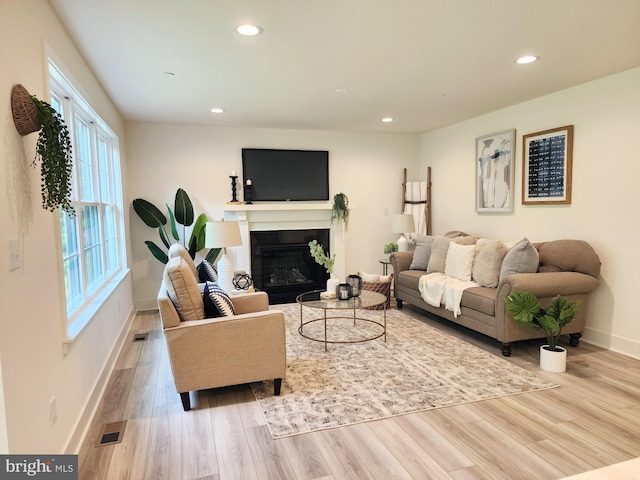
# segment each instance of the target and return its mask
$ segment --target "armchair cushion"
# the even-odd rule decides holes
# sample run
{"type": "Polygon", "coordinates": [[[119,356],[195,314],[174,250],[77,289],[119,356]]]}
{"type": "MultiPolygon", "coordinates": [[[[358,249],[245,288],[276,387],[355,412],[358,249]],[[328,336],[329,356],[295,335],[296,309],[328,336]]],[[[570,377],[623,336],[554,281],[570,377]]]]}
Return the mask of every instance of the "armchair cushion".
{"type": "Polygon", "coordinates": [[[205,319],[204,306],[201,293],[196,278],[187,262],[182,257],[178,256],[169,259],[164,271],[163,278],[163,282],[169,297],[175,306],[178,313],[182,321],[205,319]]]}
{"type": "Polygon", "coordinates": [[[204,309],[206,318],[211,318],[231,316],[236,315],[234,305],[228,295],[215,283],[208,281],[204,285],[203,299],[204,309]]]}
{"type": "Polygon", "coordinates": [[[194,262],[189,253],[184,246],[178,243],[175,243],[170,246],[168,253],[168,258],[181,257],[185,261],[195,277],[198,278],[198,272],[194,262]]]}

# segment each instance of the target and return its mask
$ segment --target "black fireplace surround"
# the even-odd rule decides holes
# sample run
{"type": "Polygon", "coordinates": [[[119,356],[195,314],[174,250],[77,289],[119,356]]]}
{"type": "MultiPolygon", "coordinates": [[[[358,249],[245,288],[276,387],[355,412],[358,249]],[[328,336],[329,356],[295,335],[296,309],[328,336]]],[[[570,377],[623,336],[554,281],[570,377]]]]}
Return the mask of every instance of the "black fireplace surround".
{"type": "Polygon", "coordinates": [[[316,239],[324,248],[326,252],[330,251],[329,239],[330,235],[330,229],[308,229],[302,230],[250,231],[251,255],[251,272],[253,281],[256,288],[267,293],[271,304],[294,303],[296,296],[304,292],[326,288],[326,282],[329,276],[324,267],[317,264],[311,255],[308,243],[316,239]]]}

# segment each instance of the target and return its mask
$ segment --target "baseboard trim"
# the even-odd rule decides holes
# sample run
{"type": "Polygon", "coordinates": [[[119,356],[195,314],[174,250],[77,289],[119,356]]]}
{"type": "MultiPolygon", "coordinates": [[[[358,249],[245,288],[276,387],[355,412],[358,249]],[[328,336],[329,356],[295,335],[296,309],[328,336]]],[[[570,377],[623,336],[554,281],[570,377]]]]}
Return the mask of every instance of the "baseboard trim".
{"type": "Polygon", "coordinates": [[[593,345],[640,360],[640,342],[621,337],[613,334],[592,328],[586,327],[581,340],[593,345]]]}
{"type": "Polygon", "coordinates": [[[107,386],[114,367],[127,338],[128,340],[128,333],[137,312],[132,306],[129,312],[127,318],[122,327],[101,373],[95,384],[91,394],[88,399],[83,410],[76,423],[63,451],[66,454],[78,454],[84,442],[107,386]]]}

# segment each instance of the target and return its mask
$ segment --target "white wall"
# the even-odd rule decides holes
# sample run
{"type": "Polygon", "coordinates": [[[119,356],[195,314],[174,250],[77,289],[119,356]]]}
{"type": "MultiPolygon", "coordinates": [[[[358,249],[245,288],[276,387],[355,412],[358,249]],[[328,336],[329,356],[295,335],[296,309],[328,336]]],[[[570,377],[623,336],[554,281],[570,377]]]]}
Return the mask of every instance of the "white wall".
{"type": "Polygon", "coordinates": [[[564,238],[584,239],[594,247],[602,260],[601,285],[592,299],[584,340],[640,358],[640,324],[637,313],[637,288],[640,283],[640,251],[635,244],[640,228],[638,217],[640,164],[638,160],[637,138],[640,131],[640,68],[628,71],[421,135],[421,167],[432,166],[433,232],[437,234],[456,229],[461,229],[474,234],[512,241],[527,236],[532,242],[564,238]],[[572,205],[537,206],[521,205],[522,135],[571,124],[574,126],[573,179],[572,205]],[[512,128],[516,129],[515,209],[513,214],[476,214],[475,209],[475,138],[512,128]]]}
{"type": "Polygon", "coordinates": [[[46,44],[54,51],[84,96],[123,141],[124,131],[120,117],[46,2],[38,0],[0,0],[0,64],[2,68],[0,79],[0,194],[0,222],[2,234],[0,238],[0,362],[4,406],[0,412],[6,423],[6,441],[0,440],[1,453],[57,453],[74,450],[91,412],[91,393],[99,393],[104,372],[108,373],[117,338],[132,311],[131,274],[126,278],[78,339],[70,353],[63,356],[64,294],[58,263],[60,252],[55,225],[56,215],[41,209],[39,168],[30,167],[35,154],[36,133],[23,138],[16,131],[11,115],[10,96],[13,85],[21,83],[33,94],[46,101],[46,44]],[[21,268],[9,273],[7,239],[19,239],[22,256],[21,268]],[[58,416],[55,426],[50,426],[49,400],[56,396],[58,416]]]}
{"type": "MultiPolygon", "coordinates": [[[[409,180],[419,178],[417,167],[419,160],[419,137],[414,135],[339,133],[333,132],[204,127],[200,126],[133,123],[127,124],[128,182],[128,203],[139,197],[150,201],[163,210],[166,202],[172,205],[176,189],[180,187],[186,190],[194,204],[196,214],[206,213],[210,219],[222,219],[225,202],[232,200],[229,173],[233,170],[242,175],[241,151],[242,147],[297,149],[323,149],[329,151],[330,171],[330,197],[341,191],[348,196],[351,207],[349,229],[345,236],[347,256],[345,264],[347,274],[362,270],[381,273],[381,266],[378,261],[383,255],[384,243],[394,240],[397,235],[389,233],[390,226],[389,217],[383,215],[386,207],[390,213],[400,213],[402,169],[407,166],[409,180]]],[[[134,281],[134,296],[139,307],[153,307],[162,275],[162,265],[152,257],[144,243],[145,239],[160,243],[157,233],[144,225],[130,206],[134,281]]]]}

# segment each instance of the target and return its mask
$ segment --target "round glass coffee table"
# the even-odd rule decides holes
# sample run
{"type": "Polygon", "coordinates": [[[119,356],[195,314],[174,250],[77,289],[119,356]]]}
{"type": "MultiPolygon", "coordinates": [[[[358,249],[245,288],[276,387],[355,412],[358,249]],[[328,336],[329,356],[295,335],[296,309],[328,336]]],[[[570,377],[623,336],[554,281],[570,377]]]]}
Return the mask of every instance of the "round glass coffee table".
{"type": "Polygon", "coordinates": [[[365,290],[357,297],[353,297],[348,300],[339,300],[335,298],[327,299],[321,297],[322,289],[304,293],[295,298],[300,307],[300,326],[298,330],[301,336],[310,340],[324,343],[326,352],[328,344],[359,343],[373,340],[382,337],[386,343],[386,296],[379,293],[365,290]],[[347,319],[353,321],[353,326],[357,327],[357,322],[367,322],[367,326],[374,325],[374,334],[352,340],[328,339],[327,319],[331,320],[338,319],[347,319]],[[381,321],[357,316],[357,311],[370,307],[375,307],[383,305],[381,321]],[[304,332],[304,327],[315,322],[323,322],[323,338],[312,336],[304,332]],[[323,316],[305,321],[303,319],[303,307],[323,310],[323,316]],[[339,315],[327,317],[327,311],[336,311],[339,315]]]}

